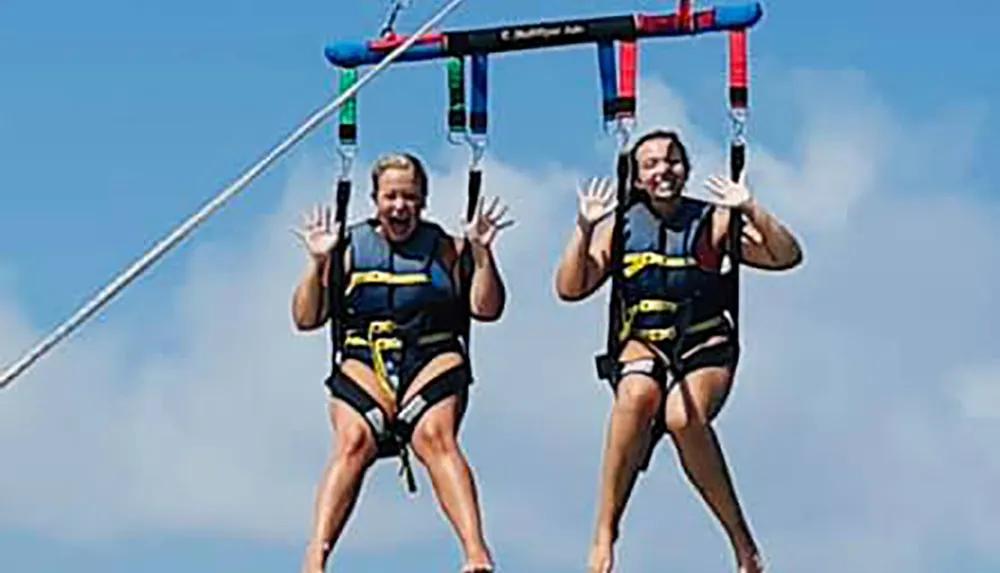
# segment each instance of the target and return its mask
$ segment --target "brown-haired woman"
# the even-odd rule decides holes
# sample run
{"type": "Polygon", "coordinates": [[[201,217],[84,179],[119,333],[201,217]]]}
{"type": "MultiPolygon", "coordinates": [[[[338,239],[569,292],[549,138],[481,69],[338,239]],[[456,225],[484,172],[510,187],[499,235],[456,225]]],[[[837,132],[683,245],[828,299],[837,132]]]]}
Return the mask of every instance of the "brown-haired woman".
{"type": "MultiPolygon", "coordinates": [[[[657,130],[638,138],[630,153],[630,194],[623,221],[624,255],[619,304],[623,315],[619,355],[610,357],[615,363],[610,382],[615,394],[605,449],[596,530],[589,559],[590,573],[610,573],[621,517],[636,478],[656,444],[650,439],[665,430],[676,445],[684,471],[727,533],[741,573],[759,573],[763,568],[757,547],[739,505],[712,424],[730,392],[739,352],[730,316],[726,315],[726,290],[720,267],[731,216],[745,216],[742,263],[772,270],[791,269],[803,260],[799,246],[789,231],[757,203],[744,183],[711,176],[705,186],[718,197],[718,205],[681,195],[691,171],[688,155],[676,132],[657,130]]],[[[555,288],[562,301],[586,299],[606,281],[612,268],[613,214],[617,205],[612,180],[593,180],[580,196],[576,227],[557,271],[555,288]]]]}

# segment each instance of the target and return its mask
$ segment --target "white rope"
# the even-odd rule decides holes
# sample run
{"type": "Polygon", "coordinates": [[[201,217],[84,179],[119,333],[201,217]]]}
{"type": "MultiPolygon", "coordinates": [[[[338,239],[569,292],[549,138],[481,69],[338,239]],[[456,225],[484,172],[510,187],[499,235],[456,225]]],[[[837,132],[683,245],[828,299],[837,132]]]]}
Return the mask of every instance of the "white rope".
{"type": "Polygon", "coordinates": [[[387,14],[385,21],[380,32],[380,35],[384,36],[395,33],[395,22],[401,12],[410,6],[410,0],[395,0],[387,14]]]}
{"type": "Polygon", "coordinates": [[[118,276],[93,298],[5,370],[0,380],[0,389],[7,387],[13,380],[100,309],[114,296],[199,226],[280,157],[338,109],[369,81],[382,71],[418,40],[420,36],[425,35],[465,0],[451,0],[402,43],[359,79],[356,83],[310,117],[286,139],[277,146],[233,183],[118,276]]]}

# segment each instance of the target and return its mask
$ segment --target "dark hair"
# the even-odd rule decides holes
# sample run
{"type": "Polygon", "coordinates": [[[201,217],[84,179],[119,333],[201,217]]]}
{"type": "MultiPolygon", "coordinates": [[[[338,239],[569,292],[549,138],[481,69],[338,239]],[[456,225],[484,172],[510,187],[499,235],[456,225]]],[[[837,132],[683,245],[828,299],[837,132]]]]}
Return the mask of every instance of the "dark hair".
{"type": "Polygon", "coordinates": [[[684,168],[685,173],[690,173],[690,162],[686,147],[681,140],[679,135],[676,131],[661,129],[656,129],[640,136],[632,146],[628,154],[629,164],[629,203],[633,203],[641,199],[645,195],[636,188],[636,179],[638,172],[638,164],[637,153],[639,148],[644,144],[650,141],[658,139],[668,139],[679,150],[681,157],[681,162],[684,168]]]}
{"type": "Polygon", "coordinates": [[[388,169],[412,169],[420,191],[423,202],[426,203],[429,189],[427,172],[422,162],[415,155],[403,152],[404,153],[390,153],[379,158],[374,164],[371,171],[372,191],[372,197],[376,197],[378,186],[378,181],[381,175],[388,169]]]}

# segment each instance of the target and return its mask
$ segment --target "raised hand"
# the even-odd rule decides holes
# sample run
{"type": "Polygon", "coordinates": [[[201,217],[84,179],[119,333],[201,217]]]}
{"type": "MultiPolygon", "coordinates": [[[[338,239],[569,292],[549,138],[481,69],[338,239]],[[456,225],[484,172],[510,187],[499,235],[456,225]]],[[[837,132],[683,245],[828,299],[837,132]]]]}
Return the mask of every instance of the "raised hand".
{"type": "Polygon", "coordinates": [[[579,220],[592,228],[594,226],[607,217],[612,214],[617,205],[615,182],[608,178],[592,178],[586,186],[582,186],[579,192],[579,220]]]}
{"type": "Polygon", "coordinates": [[[716,196],[719,205],[735,209],[740,209],[746,207],[752,200],[752,196],[745,182],[745,171],[741,175],[739,181],[735,182],[729,178],[725,178],[714,176],[710,177],[706,180],[705,187],[716,196]]]}
{"type": "Polygon", "coordinates": [[[302,227],[298,229],[293,229],[293,233],[298,237],[314,259],[322,260],[329,256],[338,243],[339,225],[332,222],[332,216],[330,207],[325,205],[317,205],[310,214],[304,214],[302,227]]]}
{"type": "Polygon", "coordinates": [[[505,205],[502,205],[497,197],[493,198],[488,209],[484,209],[485,199],[480,196],[472,221],[466,225],[466,236],[473,245],[488,249],[499,231],[512,225],[514,220],[502,220],[508,209],[505,205]]]}

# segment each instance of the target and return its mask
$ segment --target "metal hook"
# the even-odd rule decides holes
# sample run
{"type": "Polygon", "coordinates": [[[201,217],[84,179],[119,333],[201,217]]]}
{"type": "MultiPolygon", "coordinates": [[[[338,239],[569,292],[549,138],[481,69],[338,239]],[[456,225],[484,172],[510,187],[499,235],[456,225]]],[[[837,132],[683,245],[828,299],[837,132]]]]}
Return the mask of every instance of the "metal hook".
{"type": "Polygon", "coordinates": [[[357,155],[357,144],[346,144],[342,143],[337,146],[337,152],[341,160],[341,173],[340,178],[343,180],[348,179],[357,155]]]}
{"type": "Polygon", "coordinates": [[[748,114],[748,110],[742,107],[738,108],[730,108],[730,116],[733,141],[739,144],[745,143],[746,139],[746,130],[748,114]]]}
{"type": "Polygon", "coordinates": [[[471,152],[470,169],[474,169],[478,167],[485,155],[485,151],[488,144],[488,136],[485,134],[472,134],[467,128],[460,131],[449,131],[447,135],[447,140],[449,144],[456,145],[460,145],[464,144],[469,146],[471,152]]]}
{"type": "Polygon", "coordinates": [[[604,130],[606,134],[615,137],[619,147],[619,151],[625,151],[631,138],[635,123],[635,118],[628,116],[623,116],[611,121],[604,122],[604,130]]]}
{"type": "Polygon", "coordinates": [[[484,158],[487,145],[487,137],[485,134],[481,135],[475,135],[466,133],[465,139],[469,146],[472,154],[472,157],[470,161],[470,169],[476,169],[484,158]]]}

